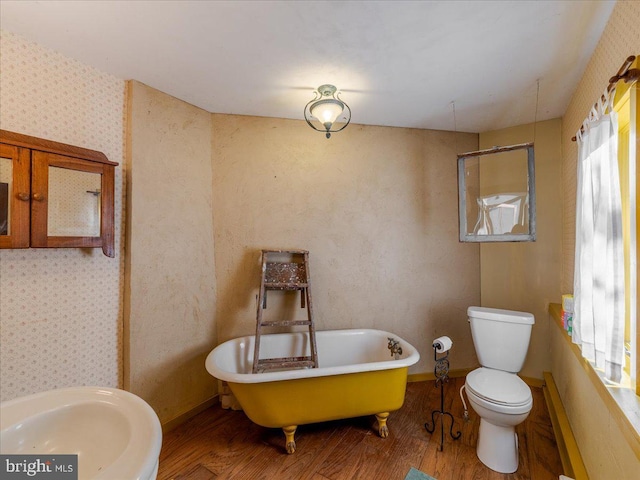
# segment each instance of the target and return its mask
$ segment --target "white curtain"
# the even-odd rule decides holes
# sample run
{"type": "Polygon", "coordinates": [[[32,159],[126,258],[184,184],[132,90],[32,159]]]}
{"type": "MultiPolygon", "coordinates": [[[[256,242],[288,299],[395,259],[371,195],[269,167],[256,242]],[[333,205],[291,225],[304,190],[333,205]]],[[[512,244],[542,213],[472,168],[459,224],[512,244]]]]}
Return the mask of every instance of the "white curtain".
{"type": "Polygon", "coordinates": [[[618,148],[618,129],[617,114],[612,107],[615,90],[605,96],[591,112],[577,135],[579,153],[576,207],[576,245],[575,252],[573,342],[580,345],[584,357],[595,363],[596,367],[604,369],[607,378],[616,382],[620,380],[624,356],[624,269],[620,187],[617,152],[618,148]]]}

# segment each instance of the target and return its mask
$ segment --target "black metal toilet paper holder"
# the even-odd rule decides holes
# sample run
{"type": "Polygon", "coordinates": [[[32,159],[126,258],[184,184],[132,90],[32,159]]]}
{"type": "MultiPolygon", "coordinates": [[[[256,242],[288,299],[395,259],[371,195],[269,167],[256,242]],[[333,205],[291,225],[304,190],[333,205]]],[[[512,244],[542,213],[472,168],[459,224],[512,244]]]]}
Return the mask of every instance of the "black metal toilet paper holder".
{"type": "Polygon", "coordinates": [[[434,371],[436,379],[436,387],[440,387],[440,409],[431,411],[431,425],[428,421],[423,425],[427,432],[432,433],[435,431],[436,423],[436,415],[440,415],[441,423],[441,439],[439,451],[443,451],[444,439],[444,424],[445,416],[450,418],[451,424],[449,433],[453,440],[458,440],[461,436],[461,430],[454,434],[453,430],[454,426],[454,416],[449,412],[444,410],[444,383],[448,383],[449,362],[448,358],[449,354],[448,350],[438,357],[438,346],[435,342],[433,345],[435,362],[434,371]]]}

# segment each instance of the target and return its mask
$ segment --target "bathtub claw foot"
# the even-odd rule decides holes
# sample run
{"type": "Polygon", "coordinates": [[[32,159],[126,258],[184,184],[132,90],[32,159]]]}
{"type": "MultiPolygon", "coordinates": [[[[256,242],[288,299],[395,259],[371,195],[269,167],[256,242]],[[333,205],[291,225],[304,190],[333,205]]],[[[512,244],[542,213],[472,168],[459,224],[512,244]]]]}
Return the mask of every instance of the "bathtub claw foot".
{"type": "Polygon", "coordinates": [[[295,441],[294,441],[287,442],[286,447],[286,449],[288,454],[292,454],[295,453],[296,448],[296,444],[295,441]]]}
{"type": "Polygon", "coordinates": [[[378,424],[378,432],[380,437],[383,438],[387,438],[389,434],[389,432],[388,428],[386,424],[389,414],[390,413],[386,412],[385,413],[375,414],[378,424]]]}
{"type": "Polygon", "coordinates": [[[282,428],[286,438],[286,449],[288,454],[294,454],[296,449],[296,444],[294,438],[295,433],[297,429],[297,426],[288,426],[282,428]]]}

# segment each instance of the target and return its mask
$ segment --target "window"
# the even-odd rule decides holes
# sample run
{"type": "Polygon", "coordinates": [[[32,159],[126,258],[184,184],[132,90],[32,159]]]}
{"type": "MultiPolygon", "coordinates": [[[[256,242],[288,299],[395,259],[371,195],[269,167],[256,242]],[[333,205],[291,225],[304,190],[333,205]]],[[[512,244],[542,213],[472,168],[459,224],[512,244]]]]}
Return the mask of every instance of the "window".
{"type": "Polygon", "coordinates": [[[614,98],[610,87],[594,107],[577,135],[579,146],[576,222],[576,259],[574,279],[575,310],[572,341],[580,346],[583,356],[604,372],[605,379],[627,386],[640,395],[640,383],[637,379],[640,372],[638,354],[639,348],[637,314],[637,278],[638,234],[636,217],[638,185],[637,172],[638,111],[637,82],[617,81],[614,98]],[[615,114],[609,115],[610,110],[615,110],[615,114]]]}
{"type": "Polygon", "coordinates": [[[625,279],[625,331],[624,335],[625,351],[625,364],[623,368],[631,385],[635,385],[636,394],[640,395],[640,383],[637,379],[640,368],[638,352],[640,347],[638,339],[637,307],[638,289],[637,279],[638,235],[637,209],[638,197],[638,160],[637,149],[639,120],[638,103],[638,87],[637,82],[631,86],[619,81],[614,107],[618,115],[618,159],[620,175],[620,185],[622,201],[622,209],[625,279]]]}

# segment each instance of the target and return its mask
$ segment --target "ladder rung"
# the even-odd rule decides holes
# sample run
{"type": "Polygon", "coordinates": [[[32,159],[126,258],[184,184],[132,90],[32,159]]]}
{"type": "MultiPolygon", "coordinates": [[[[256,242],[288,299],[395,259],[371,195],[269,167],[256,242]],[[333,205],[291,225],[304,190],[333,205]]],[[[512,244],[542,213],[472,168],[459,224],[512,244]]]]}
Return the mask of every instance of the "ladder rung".
{"type": "Polygon", "coordinates": [[[265,289],[290,290],[298,290],[308,288],[308,283],[301,283],[297,282],[293,283],[266,282],[265,283],[265,289]]]}
{"type": "Polygon", "coordinates": [[[268,254],[292,254],[301,255],[310,252],[307,250],[300,249],[280,250],[281,249],[273,250],[264,250],[263,248],[262,252],[268,254]]]}
{"type": "Polygon", "coordinates": [[[257,364],[268,364],[279,363],[304,362],[308,361],[313,362],[312,356],[298,356],[296,357],[289,357],[267,358],[259,359],[257,364]]]}
{"type": "Polygon", "coordinates": [[[264,327],[283,326],[304,326],[313,324],[311,320],[296,320],[294,321],[272,321],[260,322],[260,326],[264,327]]]}
{"type": "Polygon", "coordinates": [[[314,367],[315,363],[310,355],[303,357],[286,357],[265,359],[261,359],[256,363],[259,370],[285,368],[297,368],[314,367]]]}

